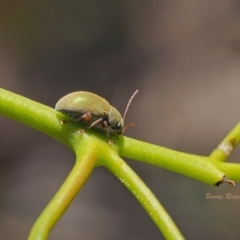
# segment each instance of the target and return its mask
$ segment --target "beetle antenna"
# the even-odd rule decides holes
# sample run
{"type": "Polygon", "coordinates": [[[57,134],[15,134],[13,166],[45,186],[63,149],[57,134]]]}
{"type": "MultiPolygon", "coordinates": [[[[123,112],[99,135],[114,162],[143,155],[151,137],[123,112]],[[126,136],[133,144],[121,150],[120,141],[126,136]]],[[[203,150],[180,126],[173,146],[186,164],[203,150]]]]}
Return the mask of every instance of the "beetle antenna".
{"type": "MultiPolygon", "coordinates": [[[[135,96],[139,91],[140,90],[136,90],[133,94],[129,100],[129,101],[125,110],[123,117],[123,122],[124,122],[126,115],[127,112],[132,101],[135,96]]],[[[124,129],[126,129],[125,127],[124,129]]]]}
{"type": "Polygon", "coordinates": [[[121,133],[123,133],[126,129],[127,128],[132,126],[136,126],[137,124],[133,122],[134,123],[130,123],[126,125],[125,125],[121,133]]]}

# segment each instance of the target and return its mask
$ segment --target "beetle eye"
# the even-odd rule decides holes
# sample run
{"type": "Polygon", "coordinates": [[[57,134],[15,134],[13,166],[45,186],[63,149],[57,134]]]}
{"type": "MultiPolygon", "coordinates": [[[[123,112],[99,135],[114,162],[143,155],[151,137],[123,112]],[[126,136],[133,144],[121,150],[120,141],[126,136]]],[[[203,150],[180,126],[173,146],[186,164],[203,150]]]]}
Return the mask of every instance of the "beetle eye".
{"type": "Polygon", "coordinates": [[[119,121],[116,125],[116,129],[119,130],[121,130],[122,129],[122,125],[119,121]]]}

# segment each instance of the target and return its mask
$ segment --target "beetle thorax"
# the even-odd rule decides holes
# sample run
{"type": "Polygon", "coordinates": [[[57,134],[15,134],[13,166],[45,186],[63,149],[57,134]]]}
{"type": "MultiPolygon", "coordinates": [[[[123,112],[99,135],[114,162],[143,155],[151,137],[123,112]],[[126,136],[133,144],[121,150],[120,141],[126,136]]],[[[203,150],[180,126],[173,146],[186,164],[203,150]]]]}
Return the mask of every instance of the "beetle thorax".
{"type": "Polygon", "coordinates": [[[122,128],[123,130],[124,124],[123,119],[121,115],[117,109],[111,106],[110,111],[109,109],[108,120],[110,125],[112,129],[117,130],[115,131],[121,133],[122,128]]]}

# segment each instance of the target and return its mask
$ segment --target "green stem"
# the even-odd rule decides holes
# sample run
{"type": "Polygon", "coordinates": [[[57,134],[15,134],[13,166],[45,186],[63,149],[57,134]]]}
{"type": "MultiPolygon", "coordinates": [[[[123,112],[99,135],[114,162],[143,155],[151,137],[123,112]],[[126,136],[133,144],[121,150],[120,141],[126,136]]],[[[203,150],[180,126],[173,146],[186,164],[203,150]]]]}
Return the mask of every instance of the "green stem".
{"type": "Polygon", "coordinates": [[[214,149],[210,155],[211,158],[220,161],[226,161],[229,156],[239,143],[240,141],[240,123],[238,123],[227,135],[221,142],[216,149],[214,149]]]}
{"type": "Polygon", "coordinates": [[[236,181],[240,181],[240,164],[236,163],[231,163],[221,162],[216,161],[216,166],[225,173],[227,177],[236,181]]]}
{"type": "Polygon", "coordinates": [[[63,214],[71,203],[90,175],[96,163],[96,152],[92,149],[96,149],[89,146],[88,141],[82,141],[79,150],[77,154],[77,160],[74,166],[69,175],[59,190],[39,217],[35,223],[30,233],[28,240],[44,240],[48,239],[48,237],[52,229],[59,219],[63,214]]]}
{"type": "Polygon", "coordinates": [[[155,196],[138,176],[116,153],[113,152],[101,163],[106,167],[125,185],[136,198],[140,203],[165,237],[167,239],[184,239],[181,233],[171,218],[163,207],[156,198],[155,196]]]}
{"type": "Polygon", "coordinates": [[[119,139],[119,145],[120,153],[119,151],[120,156],[129,158],[160,167],[176,172],[212,185],[216,184],[223,179],[225,174],[216,167],[209,157],[199,156],[180,152],[169,149],[151,144],[133,139],[125,138],[126,137],[119,139]]]}
{"type": "Polygon", "coordinates": [[[59,120],[64,117],[59,113],[58,113],[53,109],[49,107],[29,99],[19,95],[0,88],[0,115],[11,118],[22,123],[27,125],[37,130],[49,135],[54,138],[62,142],[70,148],[73,149],[71,142],[69,139],[71,136],[70,132],[77,128],[73,125],[70,124],[64,127],[66,131],[62,131],[63,126],[61,124],[59,120]]]}

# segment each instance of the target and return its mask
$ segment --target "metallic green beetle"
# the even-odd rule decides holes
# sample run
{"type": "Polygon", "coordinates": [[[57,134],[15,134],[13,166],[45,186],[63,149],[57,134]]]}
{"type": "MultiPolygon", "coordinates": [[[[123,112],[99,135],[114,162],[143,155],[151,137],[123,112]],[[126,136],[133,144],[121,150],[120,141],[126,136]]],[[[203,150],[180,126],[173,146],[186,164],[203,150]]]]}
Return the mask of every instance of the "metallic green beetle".
{"type": "Polygon", "coordinates": [[[73,119],[68,121],[62,120],[62,124],[69,122],[75,122],[79,121],[86,124],[91,124],[86,127],[89,129],[97,125],[97,124],[101,124],[102,128],[106,129],[107,137],[109,141],[109,128],[113,129],[113,133],[122,134],[127,127],[136,125],[133,122],[124,126],[125,117],[132,100],[138,92],[138,90],[136,90],[130,99],[128,103],[125,111],[123,117],[121,115],[117,109],[112,106],[103,98],[97,95],[90,92],[80,91],[71,93],[63,97],[56,103],[55,110],[59,111],[73,119]]]}

